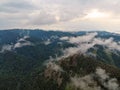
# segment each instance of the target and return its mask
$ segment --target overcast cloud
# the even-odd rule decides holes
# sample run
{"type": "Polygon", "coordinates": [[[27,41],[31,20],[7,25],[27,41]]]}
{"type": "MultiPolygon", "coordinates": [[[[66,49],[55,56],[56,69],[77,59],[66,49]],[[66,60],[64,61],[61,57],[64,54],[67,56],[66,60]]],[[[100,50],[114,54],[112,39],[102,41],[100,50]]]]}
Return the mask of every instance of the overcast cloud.
{"type": "Polygon", "coordinates": [[[44,29],[63,30],[68,30],[72,31],[79,30],[104,30],[118,32],[120,31],[120,7],[120,0],[0,0],[0,29],[17,28],[40,28],[44,29]]]}

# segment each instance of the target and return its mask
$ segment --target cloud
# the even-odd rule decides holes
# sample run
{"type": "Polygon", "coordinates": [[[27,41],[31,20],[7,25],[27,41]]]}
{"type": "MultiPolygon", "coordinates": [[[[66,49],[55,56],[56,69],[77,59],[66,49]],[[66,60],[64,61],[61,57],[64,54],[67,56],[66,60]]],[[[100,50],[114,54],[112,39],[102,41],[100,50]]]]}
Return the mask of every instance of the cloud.
{"type": "MultiPolygon", "coordinates": [[[[96,33],[87,33],[86,35],[75,37],[63,37],[59,39],[64,40],[66,40],[68,42],[76,45],[76,47],[71,47],[67,48],[63,51],[66,57],[67,56],[72,55],[76,53],[80,53],[87,54],[87,52],[90,48],[94,48],[95,45],[101,45],[108,48],[110,50],[116,50],[120,51],[120,46],[119,42],[115,42],[113,38],[105,39],[99,38],[95,36],[99,35],[95,32],[96,33]]],[[[89,52],[88,54],[90,54],[89,52]]],[[[94,54],[93,56],[95,56],[94,54]]]]}
{"type": "Polygon", "coordinates": [[[110,77],[106,74],[106,71],[100,68],[97,68],[96,71],[97,76],[101,79],[101,82],[104,81],[110,77]]]}
{"type": "Polygon", "coordinates": [[[48,40],[44,42],[45,45],[49,45],[51,42],[49,38],[48,40]]]}
{"type": "Polygon", "coordinates": [[[33,46],[35,45],[31,42],[27,40],[31,37],[27,36],[23,36],[25,37],[18,39],[16,43],[15,44],[11,44],[3,45],[1,48],[1,49],[0,53],[4,53],[6,51],[13,51],[17,48],[20,48],[26,46],[33,46]]]}
{"type": "Polygon", "coordinates": [[[0,1],[1,3],[0,2],[1,7],[0,11],[6,13],[11,13],[22,12],[35,9],[33,5],[29,2],[27,1],[29,0],[22,0],[18,1],[14,0],[2,0],[0,1]]]}
{"type": "Polygon", "coordinates": [[[93,47],[95,45],[93,44],[82,44],[76,47],[70,47],[64,50],[63,49],[64,56],[67,56],[65,57],[72,55],[77,54],[75,53],[79,53],[86,54],[86,53],[88,50],[89,49],[93,47]]]}
{"type": "Polygon", "coordinates": [[[33,45],[29,42],[27,42],[21,43],[21,42],[17,42],[14,47],[15,48],[19,48],[25,46],[30,46],[33,45]]]}
{"type": "Polygon", "coordinates": [[[10,44],[6,45],[3,45],[0,52],[2,53],[6,51],[12,51],[13,47],[13,45],[8,45],[10,44]]]}
{"type": "Polygon", "coordinates": [[[20,38],[14,46],[14,49],[23,47],[24,46],[33,46],[34,44],[29,41],[25,40],[29,38],[29,36],[25,36],[22,38],[20,38]]]}
{"type": "Polygon", "coordinates": [[[48,25],[52,24],[57,23],[58,20],[57,20],[56,16],[50,13],[44,12],[46,11],[38,10],[36,11],[35,11],[29,15],[29,18],[27,22],[26,23],[26,24],[35,25],[48,25]]]}
{"type": "Polygon", "coordinates": [[[101,85],[102,83],[104,87],[108,88],[108,90],[119,90],[120,88],[117,82],[117,79],[115,78],[110,78],[108,74],[107,75],[106,71],[100,68],[97,68],[96,70],[96,74],[99,79],[101,83],[101,85]],[[107,82],[105,81],[108,80],[107,82]]]}
{"type": "Polygon", "coordinates": [[[45,61],[44,65],[47,67],[45,68],[47,68],[54,71],[59,72],[59,71],[62,72],[63,72],[63,71],[62,67],[57,64],[56,62],[59,58],[59,56],[58,58],[56,54],[56,58],[52,58],[54,57],[50,56],[49,60],[45,61]]]}
{"type": "Polygon", "coordinates": [[[72,43],[76,44],[87,43],[91,42],[95,37],[96,35],[97,37],[97,33],[96,32],[94,33],[89,33],[83,36],[73,37],[69,38],[69,42],[72,43]]]}
{"type": "Polygon", "coordinates": [[[96,85],[94,79],[93,81],[93,77],[89,75],[85,76],[80,78],[81,77],[75,77],[71,78],[71,86],[74,87],[74,89],[79,88],[81,90],[101,90],[101,87],[96,85]],[[90,86],[91,83],[92,86],[90,86]],[[74,86],[72,86],[72,85],[73,85],[74,86]]]}
{"type": "Polygon", "coordinates": [[[50,62],[46,63],[46,68],[48,68],[57,72],[60,72],[58,71],[62,72],[63,70],[60,66],[55,63],[56,62],[48,61],[50,62]]]}
{"type": "Polygon", "coordinates": [[[117,82],[117,79],[115,78],[110,78],[110,77],[106,71],[105,70],[101,68],[97,68],[95,73],[90,74],[83,77],[79,77],[75,76],[76,77],[71,77],[71,80],[70,85],[75,88],[78,88],[82,90],[103,90],[103,87],[105,89],[106,88],[108,90],[119,90],[120,88],[117,82]]]}
{"type": "Polygon", "coordinates": [[[69,37],[65,36],[67,37],[61,37],[60,40],[69,40],[69,37]]]}
{"type": "Polygon", "coordinates": [[[98,38],[99,39],[94,39],[93,43],[105,46],[112,50],[115,50],[113,49],[118,50],[120,51],[120,47],[119,43],[115,42],[113,38],[106,39],[102,39],[98,38]]]}
{"type": "Polygon", "coordinates": [[[36,28],[60,30],[72,30],[70,31],[77,30],[95,30],[95,29],[99,30],[99,29],[117,32],[119,31],[120,15],[120,1],[118,0],[99,0],[101,1],[93,0],[70,0],[43,0],[30,0],[32,1],[26,0],[22,0],[18,1],[14,0],[0,0],[0,7],[1,5],[0,12],[1,10],[0,14],[4,13],[8,15],[3,18],[1,18],[5,15],[1,16],[3,15],[0,16],[0,21],[1,29],[12,28],[36,28]],[[94,9],[98,10],[98,13],[100,13],[95,15],[102,15],[102,13],[105,13],[106,15],[110,15],[110,17],[106,17],[106,19],[103,18],[97,19],[90,18],[84,19],[83,18],[89,15],[91,15],[90,12],[92,10],[96,10],[94,9]],[[20,15],[18,19],[18,13],[20,15]],[[112,15],[110,14],[111,12],[112,14],[112,15]],[[17,15],[13,15],[16,14],[17,14],[17,15]],[[13,19],[14,16],[14,21],[13,19]],[[24,18],[23,16],[24,14],[24,18]]]}
{"type": "Polygon", "coordinates": [[[95,37],[97,34],[98,33],[89,33],[87,34],[82,36],[74,37],[69,37],[68,42],[69,42],[73,44],[77,45],[77,47],[70,47],[66,49],[63,51],[66,57],[67,56],[72,55],[76,53],[83,53],[83,54],[87,52],[89,48],[90,49],[91,48],[96,44],[92,43],[92,42],[95,37]]]}

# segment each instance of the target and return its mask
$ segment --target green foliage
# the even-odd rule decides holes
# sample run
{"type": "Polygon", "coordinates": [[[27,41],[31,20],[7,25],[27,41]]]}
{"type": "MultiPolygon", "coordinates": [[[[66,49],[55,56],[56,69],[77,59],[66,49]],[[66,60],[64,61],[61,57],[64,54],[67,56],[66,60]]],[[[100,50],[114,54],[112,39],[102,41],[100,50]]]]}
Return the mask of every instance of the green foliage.
{"type": "MultiPolygon", "coordinates": [[[[0,31],[0,49],[2,49],[2,46],[8,44],[12,44],[10,43],[16,44],[18,40],[29,33],[30,37],[30,38],[26,39],[34,44],[34,46],[26,46],[19,48],[17,48],[11,51],[6,51],[2,53],[0,53],[0,90],[74,90],[74,88],[69,84],[67,83],[70,81],[70,77],[73,76],[77,75],[82,76],[95,72],[96,67],[101,67],[107,71],[109,74],[110,72],[111,77],[116,77],[119,81],[120,79],[120,70],[112,65],[114,65],[120,68],[120,52],[117,52],[119,55],[118,55],[113,52],[106,52],[104,47],[97,45],[94,47],[98,47],[98,50],[90,49],[90,52],[92,52],[97,55],[96,59],[84,56],[85,55],[74,55],[63,59],[58,62],[57,63],[63,68],[64,72],[58,73],[54,71],[52,72],[47,72],[54,76],[49,77],[51,78],[46,78],[44,73],[47,68],[44,67],[43,63],[50,58],[49,57],[49,56],[56,57],[56,55],[60,56],[63,54],[60,49],[65,49],[67,48],[76,46],[65,41],[61,41],[60,38],[66,36],[71,37],[69,36],[74,36],[85,35],[86,32],[78,32],[73,34],[68,32],[51,31],[35,30],[30,31],[30,30],[23,31],[18,29],[19,30],[14,30],[0,31]],[[53,42],[45,46],[44,42],[48,40],[49,39],[53,42]],[[58,85],[58,78],[62,78],[62,84],[58,85]],[[57,38],[52,38],[50,37],[54,36],[57,38]],[[62,46],[58,43],[62,43],[62,46]]],[[[111,33],[104,32],[97,32],[99,33],[98,37],[108,38],[112,36],[113,37],[115,38],[115,41],[119,41],[120,37],[112,35],[111,33]],[[106,36],[102,34],[107,33],[106,36]]]]}

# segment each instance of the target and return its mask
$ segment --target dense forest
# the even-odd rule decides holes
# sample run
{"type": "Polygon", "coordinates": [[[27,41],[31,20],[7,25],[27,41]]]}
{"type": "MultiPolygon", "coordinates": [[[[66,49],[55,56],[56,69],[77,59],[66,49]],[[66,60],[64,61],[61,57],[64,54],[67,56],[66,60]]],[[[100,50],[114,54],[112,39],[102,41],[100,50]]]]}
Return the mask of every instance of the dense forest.
{"type": "MultiPolygon", "coordinates": [[[[120,35],[118,34],[111,33],[102,31],[86,32],[83,31],[79,32],[67,32],[55,31],[33,30],[27,30],[16,29],[12,30],[1,30],[0,33],[0,90],[86,90],[75,86],[73,83],[69,83],[71,82],[71,78],[80,77],[84,77],[84,76],[93,74],[94,82],[88,88],[96,87],[94,85],[98,86],[102,89],[99,90],[119,90],[118,88],[116,89],[110,89],[104,85],[103,86],[97,77],[95,77],[97,68],[100,68],[107,73],[109,73],[109,78],[115,78],[118,80],[112,82],[118,82],[119,85],[120,83],[120,59],[120,51],[119,47],[120,43],[120,35]],[[81,48],[79,47],[83,47],[81,45],[86,46],[93,45],[92,47],[87,48],[85,52],[83,53],[81,48]],[[108,46],[111,42],[118,47],[108,46]],[[99,42],[94,44],[94,46],[92,43],[98,41],[99,39],[99,42]],[[81,40],[81,42],[77,43],[76,42],[77,40],[81,40]],[[71,52],[68,51],[75,51],[76,49],[76,52],[69,53],[71,52]],[[82,38],[86,38],[86,39],[82,41],[81,37],[82,38]],[[105,44],[99,44],[103,42],[107,43],[105,44]],[[94,36],[93,38],[94,33],[98,33],[94,36]],[[87,36],[89,41],[88,43],[87,38],[87,36]],[[92,39],[90,39],[91,37],[92,35],[92,39]]],[[[93,90],[98,90],[96,89],[90,89],[93,90]]],[[[107,80],[106,82],[110,80],[106,79],[107,80]]]]}

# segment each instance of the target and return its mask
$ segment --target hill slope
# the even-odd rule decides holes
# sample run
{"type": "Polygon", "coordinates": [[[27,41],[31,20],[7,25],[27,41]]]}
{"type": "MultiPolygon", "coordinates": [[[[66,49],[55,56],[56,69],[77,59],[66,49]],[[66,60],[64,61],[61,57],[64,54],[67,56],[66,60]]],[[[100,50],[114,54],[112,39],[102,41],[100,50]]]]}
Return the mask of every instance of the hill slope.
{"type": "MultiPolygon", "coordinates": [[[[104,76],[111,78],[109,79],[104,79],[107,81],[115,82],[116,87],[118,85],[116,80],[117,78],[119,84],[120,80],[120,70],[119,72],[120,64],[120,35],[103,31],[101,32],[95,31],[97,32],[66,32],[35,30],[26,30],[16,29],[14,30],[6,30],[0,31],[0,90],[66,90],[73,90],[77,88],[80,88],[78,83],[77,87],[72,83],[77,79],[83,80],[87,77],[89,79],[93,79],[91,80],[95,82],[92,82],[94,87],[99,86],[104,90],[109,90],[107,86],[102,85],[98,78],[96,80],[96,76],[98,70],[99,70],[105,74],[104,76]],[[63,56],[64,57],[62,60],[50,62],[54,58],[58,58],[63,56]],[[43,64],[47,62],[47,67],[43,64]],[[115,77],[116,79],[112,79],[115,77]]],[[[90,88],[92,87],[87,87],[90,88]]]]}
{"type": "MultiPolygon", "coordinates": [[[[119,86],[110,88],[103,85],[101,81],[99,81],[99,78],[96,73],[98,73],[103,74],[103,77],[101,78],[105,78],[104,82],[106,80],[110,81],[115,79],[115,83],[113,80],[113,84],[120,85],[120,69],[117,68],[110,65],[106,64],[103,63],[93,59],[89,57],[84,57],[86,56],[76,54],[76,55],[71,56],[63,59],[58,62],[52,62],[48,64],[47,68],[42,71],[44,72],[39,73],[39,75],[36,74],[34,81],[33,86],[37,88],[33,89],[28,89],[31,90],[64,90],[76,90],[77,87],[77,90],[89,90],[84,88],[83,89],[80,85],[79,88],[77,86],[73,86],[75,85],[73,84],[79,81],[73,82],[71,84],[71,77],[72,79],[76,79],[76,78],[81,80],[85,78],[86,77],[90,76],[95,81],[87,84],[92,84],[92,85],[88,87],[92,89],[90,90],[98,90],[98,88],[96,89],[93,88],[98,87],[102,88],[99,90],[119,90],[119,86]],[[115,88],[117,89],[112,89],[115,88]],[[97,71],[98,69],[98,72],[97,71]],[[110,74],[107,74],[108,73],[110,74]],[[110,78],[107,78],[108,77],[110,78]],[[119,81],[116,81],[117,80],[119,81]]],[[[110,83],[106,81],[106,84],[110,83]]],[[[80,84],[81,86],[81,82],[79,82],[80,84]]],[[[90,79],[89,77],[88,79],[90,79]]]]}

